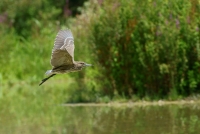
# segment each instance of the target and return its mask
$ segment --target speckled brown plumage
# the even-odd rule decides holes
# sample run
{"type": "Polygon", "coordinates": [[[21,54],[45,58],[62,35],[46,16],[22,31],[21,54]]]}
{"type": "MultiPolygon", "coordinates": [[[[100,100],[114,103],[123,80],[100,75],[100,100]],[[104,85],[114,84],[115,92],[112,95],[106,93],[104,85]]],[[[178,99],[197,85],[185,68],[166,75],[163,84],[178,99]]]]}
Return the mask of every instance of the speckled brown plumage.
{"type": "Polygon", "coordinates": [[[72,72],[80,71],[83,67],[90,66],[92,65],[81,61],[74,61],[74,50],[75,48],[74,43],[74,39],[71,31],[69,30],[60,30],[57,35],[55,40],[53,50],[52,48],[52,53],[50,62],[52,66],[52,70],[48,70],[45,74],[49,76],[48,77],[43,79],[39,85],[41,85],[47,80],[57,74],[72,72]]]}

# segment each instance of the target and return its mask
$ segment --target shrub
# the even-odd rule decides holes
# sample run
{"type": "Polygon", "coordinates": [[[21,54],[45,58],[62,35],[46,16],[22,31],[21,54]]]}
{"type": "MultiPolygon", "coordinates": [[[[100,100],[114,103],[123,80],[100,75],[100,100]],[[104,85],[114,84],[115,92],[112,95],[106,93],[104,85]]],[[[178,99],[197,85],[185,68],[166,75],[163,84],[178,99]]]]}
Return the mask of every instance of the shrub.
{"type": "Polygon", "coordinates": [[[99,67],[104,75],[102,77],[103,90],[113,96],[117,91],[117,94],[128,96],[135,94],[141,97],[148,95],[152,97],[165,97],[169,95],[187,95],[198,92],[200,87],[200,69],[199,56],[200,52],[199,48],[200,34],[199,28],[200,26],[199,15],[200,11],[199,2],[196,0],[186,1],[188,0],[162,1],[157,0],[153,1],[146,1],[144,4],[139,1],[125,1],[119,0],[117,1],[111,0],[109,1],[104,1],[98,11],[98,14],[92,23],[92,33],[90,38],[92,39],[94,46],[93,53],[96,53],[96,59],[100,65],[99,67]]]}

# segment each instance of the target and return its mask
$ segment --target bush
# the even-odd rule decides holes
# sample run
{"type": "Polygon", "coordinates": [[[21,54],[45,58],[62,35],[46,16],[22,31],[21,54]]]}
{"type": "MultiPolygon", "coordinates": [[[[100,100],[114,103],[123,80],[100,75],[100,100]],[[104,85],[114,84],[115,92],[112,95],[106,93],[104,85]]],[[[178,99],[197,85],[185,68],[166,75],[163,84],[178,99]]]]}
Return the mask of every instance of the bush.
{"type": "Polygon", "coordinates": [[[116,93],[122,95],[129,96],[129,97],[135,94],[140,97],[151,96],[152,98],[161,97],[183,95],[183,96],[199,92],[200,84],[200,47],[199,49],[200,42],[200,19],[199,15],[200,11],[199,2],[196,0],[186,1],[188,0],[164,1],[155,0],[142,3],[139,1],[125,1],[119,0],[117,1],[112,0],[108,1],[104,1],[98,11],[98,15],[93,19],[92,26],[92,33],[90,37],[92,40],[94,45],[93,52],[96,56],[96,60],[99,64],[99,67],[103,74],[101,78],[101,82],[104,92],[112,96],[116,93]]]}

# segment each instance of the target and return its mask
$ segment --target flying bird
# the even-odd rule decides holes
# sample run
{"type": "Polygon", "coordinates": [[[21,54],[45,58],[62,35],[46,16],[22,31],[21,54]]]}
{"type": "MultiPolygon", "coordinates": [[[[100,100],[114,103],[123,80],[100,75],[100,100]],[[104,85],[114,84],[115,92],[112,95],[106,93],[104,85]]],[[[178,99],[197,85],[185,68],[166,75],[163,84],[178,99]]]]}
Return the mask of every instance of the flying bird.
{"type": "Polygon", "coordinates": [[[75,48],[74,43],[74,39],[71,30],[67,29],[68,30],[60,30],[57,35],[55,39],[54,46],[52,50],[52,53],[50,62],[52,66],[52,70],[48,70],[45,74],[49,77],[44,78],[39,85],[41,85],[50,78],[58,74],[73,72],[80,71],[83,70],[81,69],[87,66],[91,66],[91,64],[88,64],[82,61],[74,61],[74,50],[75,48]]]}

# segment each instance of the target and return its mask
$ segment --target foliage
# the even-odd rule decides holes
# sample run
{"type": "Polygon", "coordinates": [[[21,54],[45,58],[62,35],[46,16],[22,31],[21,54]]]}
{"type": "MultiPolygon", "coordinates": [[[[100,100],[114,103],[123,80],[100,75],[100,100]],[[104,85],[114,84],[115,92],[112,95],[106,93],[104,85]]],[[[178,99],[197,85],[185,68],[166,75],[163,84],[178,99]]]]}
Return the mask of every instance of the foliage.
{"type": "Polygon", "coordinates": [[[200,67],[199,63],[200,59],[199,55],[200,51],[199,47],[200,43],[200,20],[199,16],[200,10],[199,1],[195,0],[187,1],[178,0],[174,1],[149,1],[145,3],[142,3],[138,1],[104,1],[98,11],[99,15],[94,20],[91,27],[92,31],[91,38],[94,44],[93,53],[96,53],[96,60],[100,65],[101,70],[104,74],[101,82],[104,92],[112,96],[117,93],[118,94],[128,96],[135,94],[140,97],[150,96],[155,98],[155,96],[160,98],[168,96],[172,99],[178,95],[183,95],[183,96],[199,92],[200,84],[200,75],[199,71],[200,67]]]}
{"type": "Polygon", "coordinates": [[[69,18],[71,14],[72,15],[76,15],[78,12],[77,7],[82,5],[85,0],[77,0],[71,1],[61,0],[57,1],[53,0],[37,0],[33,1],[23,0],[18,1],[6,0],[2,0],[0,3],[0,23],[1,21],[10,25],[10,26],[15,28],[15,32],[19,35],[25,37],[29,36],[34,33],[38,33],[41,29],[47,25],[52,25],[52,22],[55,26],[55,23],[58,27],[62,24],[66,24],[67,20],[66,18],[69,18]]]}
{"type": "Polygon", "coordinates": [[[81,72],[57,76],[53,78],[43,87],[33,87],[37,89],[53,87],[61,90],[66,93],[60,98],[64,98],[68,102],[89,102],[93,101],[100,102],[108,102],[112,99],[126,101],[127,97],[132,97],[132,100],[145,99],[158,99],[163,98],[176,99],[193,94],[199,93],[200,83],[200,75],[199,71],[200,67],[200,23],[199,12],[200,14],[199,0],[181,0],[169,1],[149,0],[143,3],[137,0],[126,1],[118,0],[117,1],[111,0],[106,1],[100,0],[90,0],[84,3],[83,7],[77,10],[82,13],[74,17],[70,17],[65,14],[66,8],[66,1],[57,2],[53,1],[38,0],[31,2],[24,0],[17,2],[17,1],[0,1],[0,62],[3,66],[0,69],[0,88],[9,92],[9,89],[16,89],[27,90],[25,85],[37,85],[43,77],[43,73],[50,68],[49,60],[56,32],[60,29],[70,28],[73,32],[75,39],[75,60],[82,60],[95,66],[82,70],[81,72]]]}

